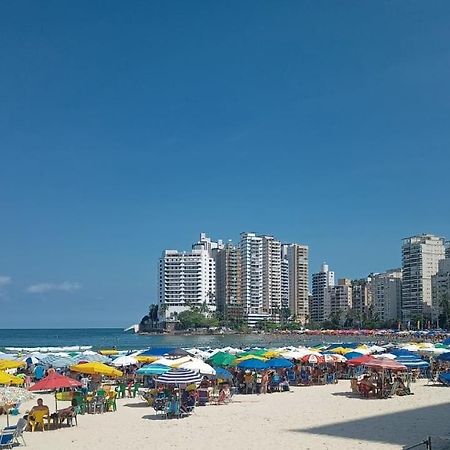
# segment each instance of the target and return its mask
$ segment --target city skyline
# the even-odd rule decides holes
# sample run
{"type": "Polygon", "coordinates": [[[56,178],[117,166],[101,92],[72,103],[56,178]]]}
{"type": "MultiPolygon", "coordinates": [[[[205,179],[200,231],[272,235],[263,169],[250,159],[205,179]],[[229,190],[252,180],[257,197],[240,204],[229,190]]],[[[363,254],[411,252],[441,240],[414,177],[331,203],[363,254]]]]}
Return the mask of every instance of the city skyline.
{"type": "Polygon", "coordinates": [[[327,260],[339,275],[355,278],[399,266],[401,258],[400,239],[424,232],[450,237],[450,209],[446,207],[445,193],[450,191],[449,114],[450,32],[447,21],[450,4],[444,1],[395,3],[385,0],[364,4],[331,2],[203,3],[200,9],[187,2],[136,2],[133,6],[114,0],[107,3],[96,1],[74,3],[1,2],[0,138],[0,327],[126,326],[136,321],[156,297],[155,264],[163,248],[182,248],[204,229],[211,235],[237,239],[243,229],[272,234],[287,242],[307,243],[311,273],[327,260]]]}

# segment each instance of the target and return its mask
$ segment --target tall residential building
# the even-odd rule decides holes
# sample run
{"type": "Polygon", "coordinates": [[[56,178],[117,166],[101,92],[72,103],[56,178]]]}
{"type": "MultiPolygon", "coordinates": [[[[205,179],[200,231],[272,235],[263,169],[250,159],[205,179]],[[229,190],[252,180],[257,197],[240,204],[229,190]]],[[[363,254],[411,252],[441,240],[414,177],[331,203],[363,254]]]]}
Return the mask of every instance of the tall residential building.
{"type": "Polygon", "coordinates": [[[442,302],[446,300],[450,303],[450,257],[439,261],[439,269],[436,274],[432,276],[432,325],[436,324],[439,325],[439,316],[442,311],[442,302]]]}
{"type": "Polygon", "coordinates": [[[372,292],[371,277],[358,280],[352,280],[352,305],[351,305],[353,312],[358,320],[360,322],[369,318],[372,304],[372,292]]]}
{"type": "Polygon", "coordinates": [[[386,271],[386,272],[372,275],[372,299],[373,317],[378,320],[385,322],[398,320],[401,316],[402,275],[402,270],[399,268],[386,271]]]}
{"type": "Polygon", "coordinates": [[[337,285],[328,287],[324,293],[324,319],[329,320],[335,317],[339,317],[342,324],[345,321],[346,313],[351,307],[352,303],[352,284],[350,279],[339,279],[337,285]]]}
{"type": "Polygon", "coordinates": [[[310,313],[309,309],[308,290],[308,270],[309,266],[308,259],[308,246],[293,243],[287,245],[287,257],[289,268],[289,306],[291,313],[296,319],[298,321],[304,324],[309,321],[309,317],[310,313]]]}
{"type": "Polygon", "coordinates": [[[241,292],[244,312],[247,322],[250,326],[254,326],[258,321],[269,319],[269,313],[263,311],[263,242],[262,238],[254,233],[241,233],[239,246],[241,259],[241,292]]]}
{"type": "Polygon", "coordinates": [[[280,321],[281,310],[282,306],[281,297],[281,242],[270,236],[261,236],[262,240],[262,265],[263,287],[263,312],[268,313],[271,319],[276,322],[280,321]]]}
{"type": "MultiPolygon", "coordinates": [[[[282,244],[281,251],[281,303],[283,312],[285,315],[289,308],[289,281],[290,275],[289,271],[288,250],[288,244],[282,244]]],[[[288,314],[291,315],[291,313],[288,314]]]]}
{"type": "Polygon", "coordinates": [[[328,265],[324,263],[321,268],[320,272],[313,274],[312,279],[312,294],[313,298],[311,303],[310,316],[310,322],[322,322],[324,319],[324,305],[325,293],[329,287],[334,286],[335,282],[334,277],[334,272],[330,271],[328,265]]]}
{"type": "Polygon", "coordinates": [[[450,241],[447,241],[445,244],[446,249],[445,252],[445,257],[448,259],[450,259],[450,241]]]}
{"type": "Polygon", "coordinates": [[[217,309],[225,320],[234,320],[239,321],[243,319],[243,308],[241,292],[241,257],[239,248],[229,242],[223,248],[218,251],[216,258],[216,293],[217,309]]]}
{"type": "Polygon", "coordinates": [[[403,276],[402,287],[402,319],[406,323],[420,319],[431,319],[432,313],[432,298],[431,279],[438,271],[438,262],[445,257],[444,239],[430,234],[422,234],[424,235],[413,236],[402,240],[402,272],[403,276]]]}
{"type": "Polygon", "coordinates": [[[159,261],[159,281],[158,286],[159,308],[159,313],[162,320],[175,320],[178,314],[192,307],[197,307],[212,312],[216,310],[215,293],[216,286],[215,279],[215,262],[208,250],[202,249],[195,249],[190,252],[179,252],[176,250],[168,250],[164,251],[159,261]]]}

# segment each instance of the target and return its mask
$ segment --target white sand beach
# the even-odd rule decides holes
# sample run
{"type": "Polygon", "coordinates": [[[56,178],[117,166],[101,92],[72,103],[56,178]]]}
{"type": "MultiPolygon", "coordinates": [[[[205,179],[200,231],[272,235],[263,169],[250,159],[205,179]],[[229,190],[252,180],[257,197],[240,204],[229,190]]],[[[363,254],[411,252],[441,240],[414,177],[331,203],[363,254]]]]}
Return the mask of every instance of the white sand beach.
{"type": "MultiPolygon", "coordinates": [[[[440,386],[426,386],[426,380],[411,385],[415,395],[385,399],[364,399],[350,395],[349,381],[340,381],[337,385],[294,387],[291,392],[262,395],[237,395],[229,405],[197,407],[193,416],[181,419],[164,420],[138,399],[122,399],[118,401],[118,412],[78,416],[78,427],[24,434],[29,448],[39,450],[57,449],[98,450],[149,448],[162,449],[275,449],[400,449],[403,445],[418,442],[431,433],[441,435],[450,433],[450,389],[440,386]]],[[[44,399],[50,408],[54,411],[54,398],[47,394],[44,399]]],[[[5,416],[0,418],[0,427],[5,426],[5,416]]],[[[21,411],[25,411],[28,405],[22,405],[21,411]]]]}

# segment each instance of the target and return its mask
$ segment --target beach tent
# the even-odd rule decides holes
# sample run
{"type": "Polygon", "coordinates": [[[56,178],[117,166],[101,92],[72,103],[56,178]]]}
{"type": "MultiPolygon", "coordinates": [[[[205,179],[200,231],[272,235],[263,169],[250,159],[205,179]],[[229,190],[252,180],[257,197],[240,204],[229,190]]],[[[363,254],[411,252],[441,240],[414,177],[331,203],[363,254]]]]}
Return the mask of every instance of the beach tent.
{"type": "Polygon", "coordinates": [[[268,364],[270,368],[274,369],[283,368],[291,368],[295,365],[292,362],[287,359],[283,358],[274,358],[268,360],[267,363],[268,364]]]}
{"type": "Polygon", "coordinates": [[[0,371],[0,385],[21,385],[25,382],[23,378],[14,376],[2,371],[0,371]]]}
{"type": "Polygon", "coordinates": [[[114,368],[98,362],[91,362],[89,363],[81,363],[77,365],[70,367],[70,370],[76,372],[87,374],[96,375],[103,375],[111,377],[120,377],[124,374],[121,371],[114,368]]]}
{"type": "Polygon", "coordinates": [[[269,369],[269,365],[264,361],[254,358],[250,358],[252,359],[247,359],[239,363],[237,366],[239,369],[254,370],[264,370],[269,369]]]}
{"type": "Polygon", "coordinates": [[[148,364],[148,365],[141,367],[143,368],[138,369],[136,373],[140,375],[146,376],[159,375],[163,374],[171,370],[171,367],[161,364],[148,364]]]}
{"type": "Polygon", "coordinates": [[[171,370],[163,374],[156,378],[157,383],[166,384],[185,385],[189,384],[198,383],[203,379],[202,375],[195,371],[187,369],[171,369],[171,370]]]}
{"type": "Polygon", "coordinates": [[[182,364],[178,367],[185,369],[189,369],[198,372],[203,375],[215,375],[216,371],[213,367],[199,359],[195,358],[194,358],[189,361],[182,364]]]}

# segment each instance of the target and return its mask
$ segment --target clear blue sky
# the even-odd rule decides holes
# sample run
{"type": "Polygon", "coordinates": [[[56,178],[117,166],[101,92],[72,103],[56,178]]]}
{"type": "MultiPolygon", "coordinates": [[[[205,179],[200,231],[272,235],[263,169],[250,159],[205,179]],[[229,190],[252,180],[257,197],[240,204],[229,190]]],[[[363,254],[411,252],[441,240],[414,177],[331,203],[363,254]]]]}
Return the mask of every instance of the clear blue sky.
{"type": "Polygon", "coordinates": [[[215,238],[236,240],[243,230],[274,234],[282,240],[306,243],[310,246],[310,270],[315,272],[326,259],[338,277],[356,277],[400,265],[400,238],[416,233],[429,232],[450,237],[450,82],[450,1],[226,1],[30,1],[1,1],[0,7],[0,326],[126,326],[139,320],[156,296],[156,264],[163,248],[187,249],[202,230],[215,238]]]}

